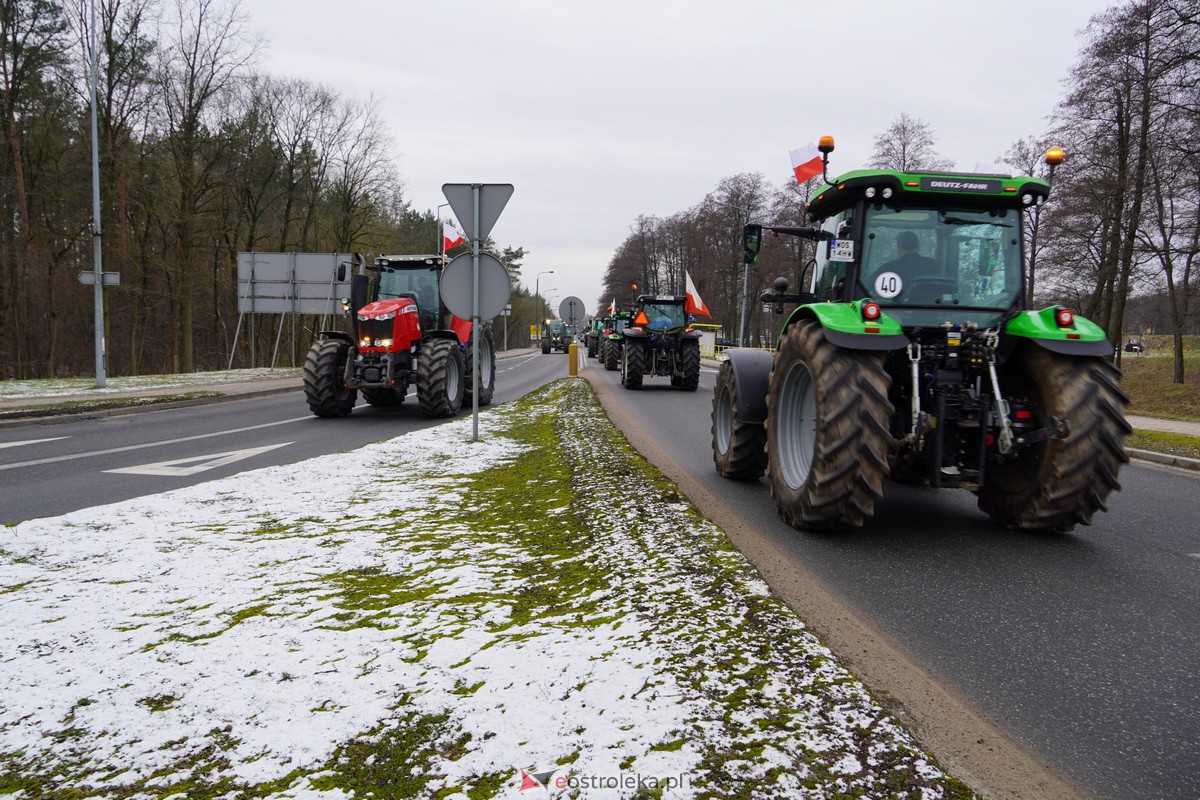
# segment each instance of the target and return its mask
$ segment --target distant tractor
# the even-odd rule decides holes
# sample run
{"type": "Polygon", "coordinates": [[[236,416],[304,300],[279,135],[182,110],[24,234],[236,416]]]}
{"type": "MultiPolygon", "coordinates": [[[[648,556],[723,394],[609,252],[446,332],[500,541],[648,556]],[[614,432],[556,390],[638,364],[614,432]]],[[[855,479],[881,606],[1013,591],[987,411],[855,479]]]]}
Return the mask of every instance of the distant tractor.
{"type": "Polygon", "coordinates": [[[459,412],[466,396],[477,390],[481,407],[491,402],[494,389],[495,363],[494,341],[490,323],[480,331],[478,359],[472,359],[472,324],[451,315],[441,303],[438,282],[443,263],[441,255],[399,255],[378,257],[371,266],[360,260],[359,273],[353,276],[348,310],[352,331],[322,331],[311,347],[304,364],[304,388],[309,409],[318,417],[342,417],[351,414],[359,391],[370,405],[384,407],[402,404],[410,386],[415,386],[418,405],[427,417],[451,417],[459,412]]]}
{"type": "Polygon", "coordinates": [[[621,371],[621,384],[628,389],[642,388],[644,376],[669,376],[671,386],[686,391],[695,391],[698,387],[701,361],[700,354],[700,333],[689,326],[685,308],[687,300],[686,295],[643,295],[638,298],[633,318],[622,334],[621,371]]]}
{"type": "Polygon", "coordinates": [[[613,317],[611,326],[603,328],[600,333],[600,339],[598,345],[598,357],[607,371],[616,371],[620,369],[620,362],[622,353],[623,333],[628,326],[633,316],[630,311],[620,311],[613,317]]]}
{"type": "Polygon", "coordinates": [[[541,352],[546,355],[553,351],[559,351],[567,354],[572,337],[572,331],[562,319],[553,319],[548,321],[543,331],[541,342],[541,352]]]}
{"type": "MultiPolygon", "coordinates": [[[[1111,346],[1100,327],[1061,306],[1029,311],[1025,304],[1023,213],[1048,199],[1050,182],[1033,177],[864,170],[846,173],[820,187],[806,207],[815,227],[746,226],[746,261],[754,263],[764,231],[807,238],[818,243],[811,293],[789,295],[783,278],[761,300],[777,306],[797,304],[783,327],[776,354],[731,348],[717,378],[712,413],[713,453],[717,471],[728,478],[755,478],[767,474],[779,513],[798,529],[831,529],[861,526],[874,512],[886,478],[973,491],[982,512],[1011,528],[1062,530],[1089,523],[1118,483],[1128,425],[1111,346]]],[[[826,164],[834,143],[826,136],[821,145],[826,164]]],[[[1051,169],[1062,160],[1061,150],[1046,154],[1051,169]]]]}
{"type": "Polygon", "coordinates": [[[595,358],[599,357],[599,347],[604,334],[604,329],[611,329],[613,325],[613,318],[611,317],[596,317],[592,319],[588,328],[583,337],[588,358],[595,358]]]}

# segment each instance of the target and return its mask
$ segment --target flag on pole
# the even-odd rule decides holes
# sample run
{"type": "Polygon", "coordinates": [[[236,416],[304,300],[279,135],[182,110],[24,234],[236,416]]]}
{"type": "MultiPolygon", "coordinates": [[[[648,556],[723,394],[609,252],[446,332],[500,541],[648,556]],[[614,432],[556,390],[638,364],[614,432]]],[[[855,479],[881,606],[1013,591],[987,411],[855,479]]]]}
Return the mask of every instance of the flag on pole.
{"type": "Polygon", "coordinates": [[[443,222],[443,253],[466,241],[462,235],[452,223],[448,222],[443,222]]]}
{"type": "Polygon", "coordinates": [[[609,312],[610,316],[615,316],[617,312],[616,302],[614,297],[611,303],[609,308],[609,312]]]}
{"type": "Polygon", "coordinates": [[[798,183],[802,183],[823,173],[824,169],[821,153],[816,144],[809,144],[801,148],[793,150],[789,153],[794,172],[798,183]]]}
{"type": "Polygon", "coordinates": [[[685,269],[686,300],[685,303],[685,313],[700,315],[711,318],[711,314],[698,293],[690,277],[690,275],[685,269]]]}

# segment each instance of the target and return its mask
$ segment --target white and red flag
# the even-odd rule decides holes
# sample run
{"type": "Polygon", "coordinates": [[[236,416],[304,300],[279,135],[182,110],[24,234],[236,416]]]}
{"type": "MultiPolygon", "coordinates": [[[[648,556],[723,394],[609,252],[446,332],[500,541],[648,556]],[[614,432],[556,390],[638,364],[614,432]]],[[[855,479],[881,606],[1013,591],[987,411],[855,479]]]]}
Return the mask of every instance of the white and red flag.
{"type": "Polygon", "coordinates": [[[449,222],[443,222],[443,252],[447,252],[454,247],[463,243],[465,239],[455,226],[449,222]]]}
{"type": "Polygon", "coordinates": [[[711,318],[711,314],[709,310],[698,293],[690,277],[690,275],[685,269],[685,282],[686,290],[685,313],[699,315],[711,318]]]}
{"type": "Polygon", "coordinates": [[[797,183],[803,183],[823,173],[823,166],[822,155],[816,144],[809,144],[801,148],[790,151],[790,157],[797,183]]]}
{"type": "Polygon", "coordinates": [[[609,308],[609,312],[610,316],[615,316],[617,312],[616,302],[614,297],[611,303],[609,308]]]}

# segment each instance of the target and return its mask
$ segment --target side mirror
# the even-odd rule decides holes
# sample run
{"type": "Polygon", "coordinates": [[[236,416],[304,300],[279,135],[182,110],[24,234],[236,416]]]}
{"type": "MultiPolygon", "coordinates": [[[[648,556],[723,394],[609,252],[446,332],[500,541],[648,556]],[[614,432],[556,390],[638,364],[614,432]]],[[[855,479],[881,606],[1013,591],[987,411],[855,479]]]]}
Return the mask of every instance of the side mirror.
{"type": "Polygon", "coordinates": [[[762,225],[746,224],[743,230],[744,258],[745,263],[752,264],[756,262],[761,245],[762,231],[762,225]]]}
{"type": "Polygon", "coordinates": [[[336,271],[336,282],[340,283],[346,281],[347,271],[347,262],[340,262],[336,271]]]}

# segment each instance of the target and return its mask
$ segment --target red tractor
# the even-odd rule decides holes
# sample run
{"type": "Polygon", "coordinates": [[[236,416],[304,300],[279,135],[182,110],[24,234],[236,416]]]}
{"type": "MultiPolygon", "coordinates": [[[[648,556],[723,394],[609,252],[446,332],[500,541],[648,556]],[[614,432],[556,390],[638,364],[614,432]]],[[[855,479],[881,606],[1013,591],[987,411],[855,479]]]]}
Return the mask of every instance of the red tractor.
{"type": "Polygon", "coordinates": [[[369,405],[385,407],[402,404],[410,385],[415,385],[419,407],[428,417],[449,417],[458,413],[466,397],[477,390],[481,407],[491,402],[494,388],[495,364],[494,341],[490,323],[480,331],[478,358],[472,358],[472,324],[450,314],[441,303],[438,280],[444,261],[439,255],[380,256],[369,267],[360,256],[358,273],[352,277],[351,297],[346,307],[353,332],[322,331],[310,349],[304,364],[304,386],[308,406],[318,417],[342,417],[351,414],[360,389],[369,405]]]}

